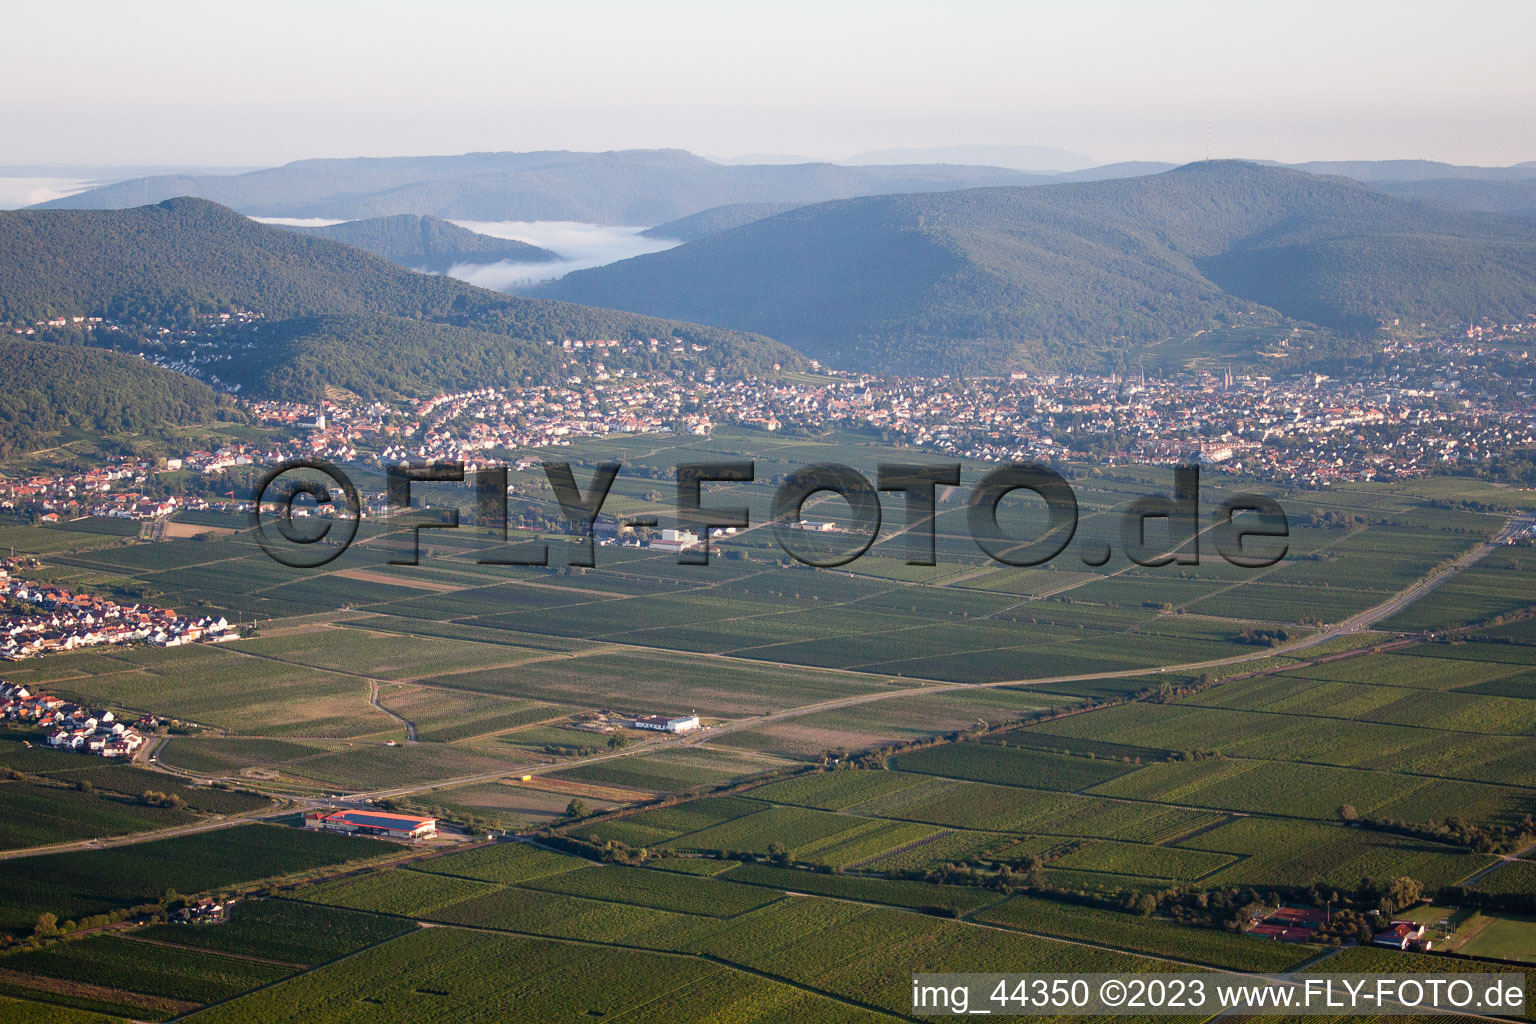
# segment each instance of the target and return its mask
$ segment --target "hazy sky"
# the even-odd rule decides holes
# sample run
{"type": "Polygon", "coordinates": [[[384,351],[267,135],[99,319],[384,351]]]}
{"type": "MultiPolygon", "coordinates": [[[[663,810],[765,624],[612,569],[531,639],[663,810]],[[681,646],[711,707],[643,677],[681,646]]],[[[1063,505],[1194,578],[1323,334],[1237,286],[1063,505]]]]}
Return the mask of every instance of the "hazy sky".
{"type": "Polygon", "coordinates": [[[1412,157],[1494,165],[1536,159],[1536,3],[1531,0],[1292,0],[1260,3],[1238,0],[931,2],[606,2],[362,2],[265,0],[259,3],[76,0],[69,4],[12,3],[0,14],[10,39],[0,96],[0,164],[97,163],[271,164],[304,157],[569,148],[681,147],[709,155],[792,153],[835,158],[874,148],[984,143],[1050,145],[1084,153],[1098,160],[1202,158],[1210,121],[1214,154],[1287,160],[1412,157]]]}

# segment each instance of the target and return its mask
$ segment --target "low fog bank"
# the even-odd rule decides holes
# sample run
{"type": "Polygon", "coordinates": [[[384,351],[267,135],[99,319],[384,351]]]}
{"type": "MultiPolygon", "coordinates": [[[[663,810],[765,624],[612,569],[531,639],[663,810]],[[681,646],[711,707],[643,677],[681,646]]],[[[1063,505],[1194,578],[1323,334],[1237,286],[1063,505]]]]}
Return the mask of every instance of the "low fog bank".
{"type": "Polygon", "coordinates": [[[554,251],[564,258],[557,261],[542,263],[503,262],[487,264],[463,264],[450,267],[449,275],[476,285],[501,291],[508,291],[558,278],[576,270],[593,268],[636,256],[665,250],[679,245],[680,241],[643,237],[644,226],[618,226],[566,221],[505,222],[453,221],[460,226],[482,234],[521,241],[554,251]]]}
{"type": "Polygon", "coordinates": [[[104,183],[94,179],[30,176],[0,176],[0,210],[20,209],[78,193],[104,183]]]}

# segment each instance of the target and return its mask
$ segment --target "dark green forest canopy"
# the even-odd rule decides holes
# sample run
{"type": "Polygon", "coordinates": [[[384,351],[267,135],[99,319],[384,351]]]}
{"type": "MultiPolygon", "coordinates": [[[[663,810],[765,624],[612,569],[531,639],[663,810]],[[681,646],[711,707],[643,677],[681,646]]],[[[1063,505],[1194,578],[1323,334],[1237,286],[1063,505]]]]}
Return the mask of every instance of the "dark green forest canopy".
{"type": "Polygon", "coordinates": [[[66,429],[100,432],[155,432],[165,427],[206,422],[216,415],[219,397],[203,383],[153,365],[137,357],[98,349],[0,338],[0,366],[4,367],[0,399],[0,457],[7,457],[36,444],[50,434],[66,429]]]}
{"type": "Polygon", "coordinates": [[[365,394],[429,391],[449,380],[463,384],[461,366],[496,371],[479,385],[505,385],[553,368],[547,356],[533,353],[563,339],[681,339],[698,363],[740,370],[800,365],[797,353],[764,337],[628,313],[505,295],[444,277],[414,273],[354,247],[261,224],[205,200],[177,199],[154,206],[114,211],[25,211],[0,214],[0,320],[28,320],[58,315],[91,315],[154,324],[200,312],[253,310],[273,322],[273,330],[256,335],[280,347],[259,355],[242,378],[258,388],[266,381],[283,384],[285,395],[324,372],[322,350],[346,379],[329,381],[365,394]],[[335,344],[348,338],[367,342],[367,361],[388,368],[387,379],[368,382],[369,365],[335,344]],[[301,360],[288,375],[276,373],[279,363],[292,357],[301,360]]]}

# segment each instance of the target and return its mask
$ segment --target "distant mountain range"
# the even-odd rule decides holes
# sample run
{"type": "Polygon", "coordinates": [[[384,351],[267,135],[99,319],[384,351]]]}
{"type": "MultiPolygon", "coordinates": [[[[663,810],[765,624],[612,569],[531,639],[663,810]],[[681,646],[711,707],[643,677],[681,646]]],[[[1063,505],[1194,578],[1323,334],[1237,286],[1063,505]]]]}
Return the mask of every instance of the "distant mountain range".
{"type": "Polygon", "coordinates": [[[561,258],[557,253],[527,243],[480,234],[432,216],[402,214],[317,227],[277,225],[293,231],[320,236],[361,248],[407,268],[443,273],[453,266],[513,261],[524,263],[552,262],[561,258]]]}
{"type": "Polygon", "coordinates": [[[1017,145],[960,145],[931,148],[898,148],[869,151],[837,162],[846,165],[946,164],[983,165],[1046,173],[1056,173],[1083,170],[1096,166],[1098,162],[1082,154],[1050,147],[1017,145]]]}
{"type": "Polygon", "coordinates": [[[55,209],[129,208],[183,196],[199,196],[255,216],[317,217],[353,220],[400,214],[425,214],[455,220],[569,220],[617,225],[654,225],[716,206],[739,202],[812,202],[843,197],[1025,183],[1039,177],[1000,168],[946,166],[848,167],[826,164],[724,166],[679,150],[631,150],[601,153],[547,152],[381,159],[309,160],[240,175],[173,175],[138,178],[83,192],[43,205],[55,209]]]}
{"type": "Polygon", "coordinates": [[[699,238],[678,248],[572,274],[528,294],[762,332],[837,366],[875,370],[994,372],[1019,367],[1102,365],[1105,357],[1132,355],[1141,346],[1237,322],[1251,314],[1353,332],[1373,330],[1377,315],[1440,320],[1471,314],[1522,316],[1536,309],[1536,231],[1526,224],[1497,216],[1437,209],[1338,178],[1236,161],[1193,164],[1163,174],[1085,183],[861,198],[804,206],[699,238]]]}
{"type": "MultiPolygon", "coordinates": [[[[1536,226],[1494,213],[1443,209],[1342,178],[1253,163],[1218,160],[1155,174],[1049,185],[1007,186],[879,195],[803,204],[727,203],[657,227],[653,233],[689,240],[674,249],[576,273],[515,297],[400,268],[357,245],[400,259],[456,259],[472,248],[486,258],[546,258],[423,215],[393,216],[308,232],[263,225],[205,199],[181,198],[127,210],[37,210],[0,213],[0,321],[82,313],[153,324],[213,309],[256,309],[267,319],[241,336],[249,354],[226,378],[259,393],[300,399],[333,384],[367,397],[559,378],[562,338],[678,337],[705,347],[675,360],[736,371],[800,365],[803,353],[837,366],[875,371],[995,372],[1028,367],[1100,368],[1134,362],[1147,347],[1213,330],[1312,324],[1342,334],[1370,334],[1378,317],[1399,316],[1442,322],[1471,314],[1523,316],[1536,308],[1536,226]]],[[[1522,181],[1468,176],[1382,182],[1381,189],[1515,188],[1522,181]]],[[[1094,169],[1114,176],[1132,166],[1094,169]]]]}
{"type": "MultiPolygon", "coordinates": [[[[594,153],[555,151],[416,157],[307,160],[247,173],[172,174],[137,177],[56,199],[43,206],[58,209],[105,209],[141,206],[183,196],[204,197],[253,216],[332,218],[352,221],[407,214],[459,220],[569,220],[616,225],[655,226],[719,207],[745,204],[800,205],[852,197],[1097,180],[1160,173],[1175,165],[1137,161],[1086,167],[1087,157],[1040,147],[967,147],[926,150],[894,150],[861,155],[843,163],[719,163],[679,150],[628,150],[594,153]],[[1018,168],[1039,162],[1045,173],[1018,168]]],[[[1393,191],[1413,182],[1463,181],[1484,183],[1479,190],[1436,186],[1423,196],[1432,202],[1483,209],[1522,210],[1536,175],[1536,165],[1496,168],[1467,167],[1419,160],[1313,162],[1294,166],[1309,173],[1347,176],[1393,191]]]]}
{"type": "Polygon", "coordinates": [[[1462,178],[1378,182],[1372,186],[1392,194],[1420,200],[1443,208],[1481,211],[1527,218],[1536,218],[1536,176],[1523,180],[1486,180],[1462,178]]]}
{"type": "Polygon", "coordinates": [[[0,211],[0,320],[30,320],[56,315],[94,315],[153,324],[199,312],[236,308],[261,312],[268,320],[245,337],[256,349],[230,379],[279,397],[314,398],[327,383],[364,395],[425,394],[446,387],[515,384],[525,379],[556,380],[560,348],[544,344],[568,338],[677,338],[707,346],[703,354],[680,357],[723,367],[763,370],[775,363],[800,365],[799,355],[770,339],[714,328],[491,292],[447,277],[413,273],[353,246],[259,223],[207,200],[185,198],[121,211],[0,211]]]}

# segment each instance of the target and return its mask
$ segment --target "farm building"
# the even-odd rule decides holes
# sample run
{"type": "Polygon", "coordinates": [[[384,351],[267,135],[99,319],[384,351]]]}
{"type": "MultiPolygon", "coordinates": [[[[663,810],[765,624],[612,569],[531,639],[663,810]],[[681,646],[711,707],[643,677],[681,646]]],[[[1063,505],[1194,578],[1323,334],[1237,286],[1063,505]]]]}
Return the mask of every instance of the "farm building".
{"type": "Polygon", "coordinates": [[[437,836],[437,819],[419,817],[369,810],[345,810],[331,813],[315,812],[305,814],[305,826],[309,828],[408,839],[428,839],[437,836]]]}
{"type": "Polygon", "coordinates": [[[641,716],[632,720],[631,727],[638,729],[675,733],[684,733],[700,727],[700,722],[696,714],[683,717],[669,717],[657,715],[641,716]]]}
{"type": "Polygon", "coordinates": [[[1405,920],[1394,920],[1387,931],[1377,933],[1373,939],[1373,944],[1401,950],[1428,951],[1432,945],[1426,937],[1426,928],[1421,924],[1405,920]]]}
{"type": "Polygon", "coordinates": [[[229,908],[236,900],[219,901],[205,898],[182,906],[171,914],[171,919],[178,923],[220,923],[225,920],[229,908]]]}
{"type": "Polygon", "coordinates": [[[1309,942],[1314,940],[1313,932],[1327,921],[1325,910],[1312,907],[1282,906],[1255,921],[1247,933],[1252,937],[1285,942],[1309,942]]]}

